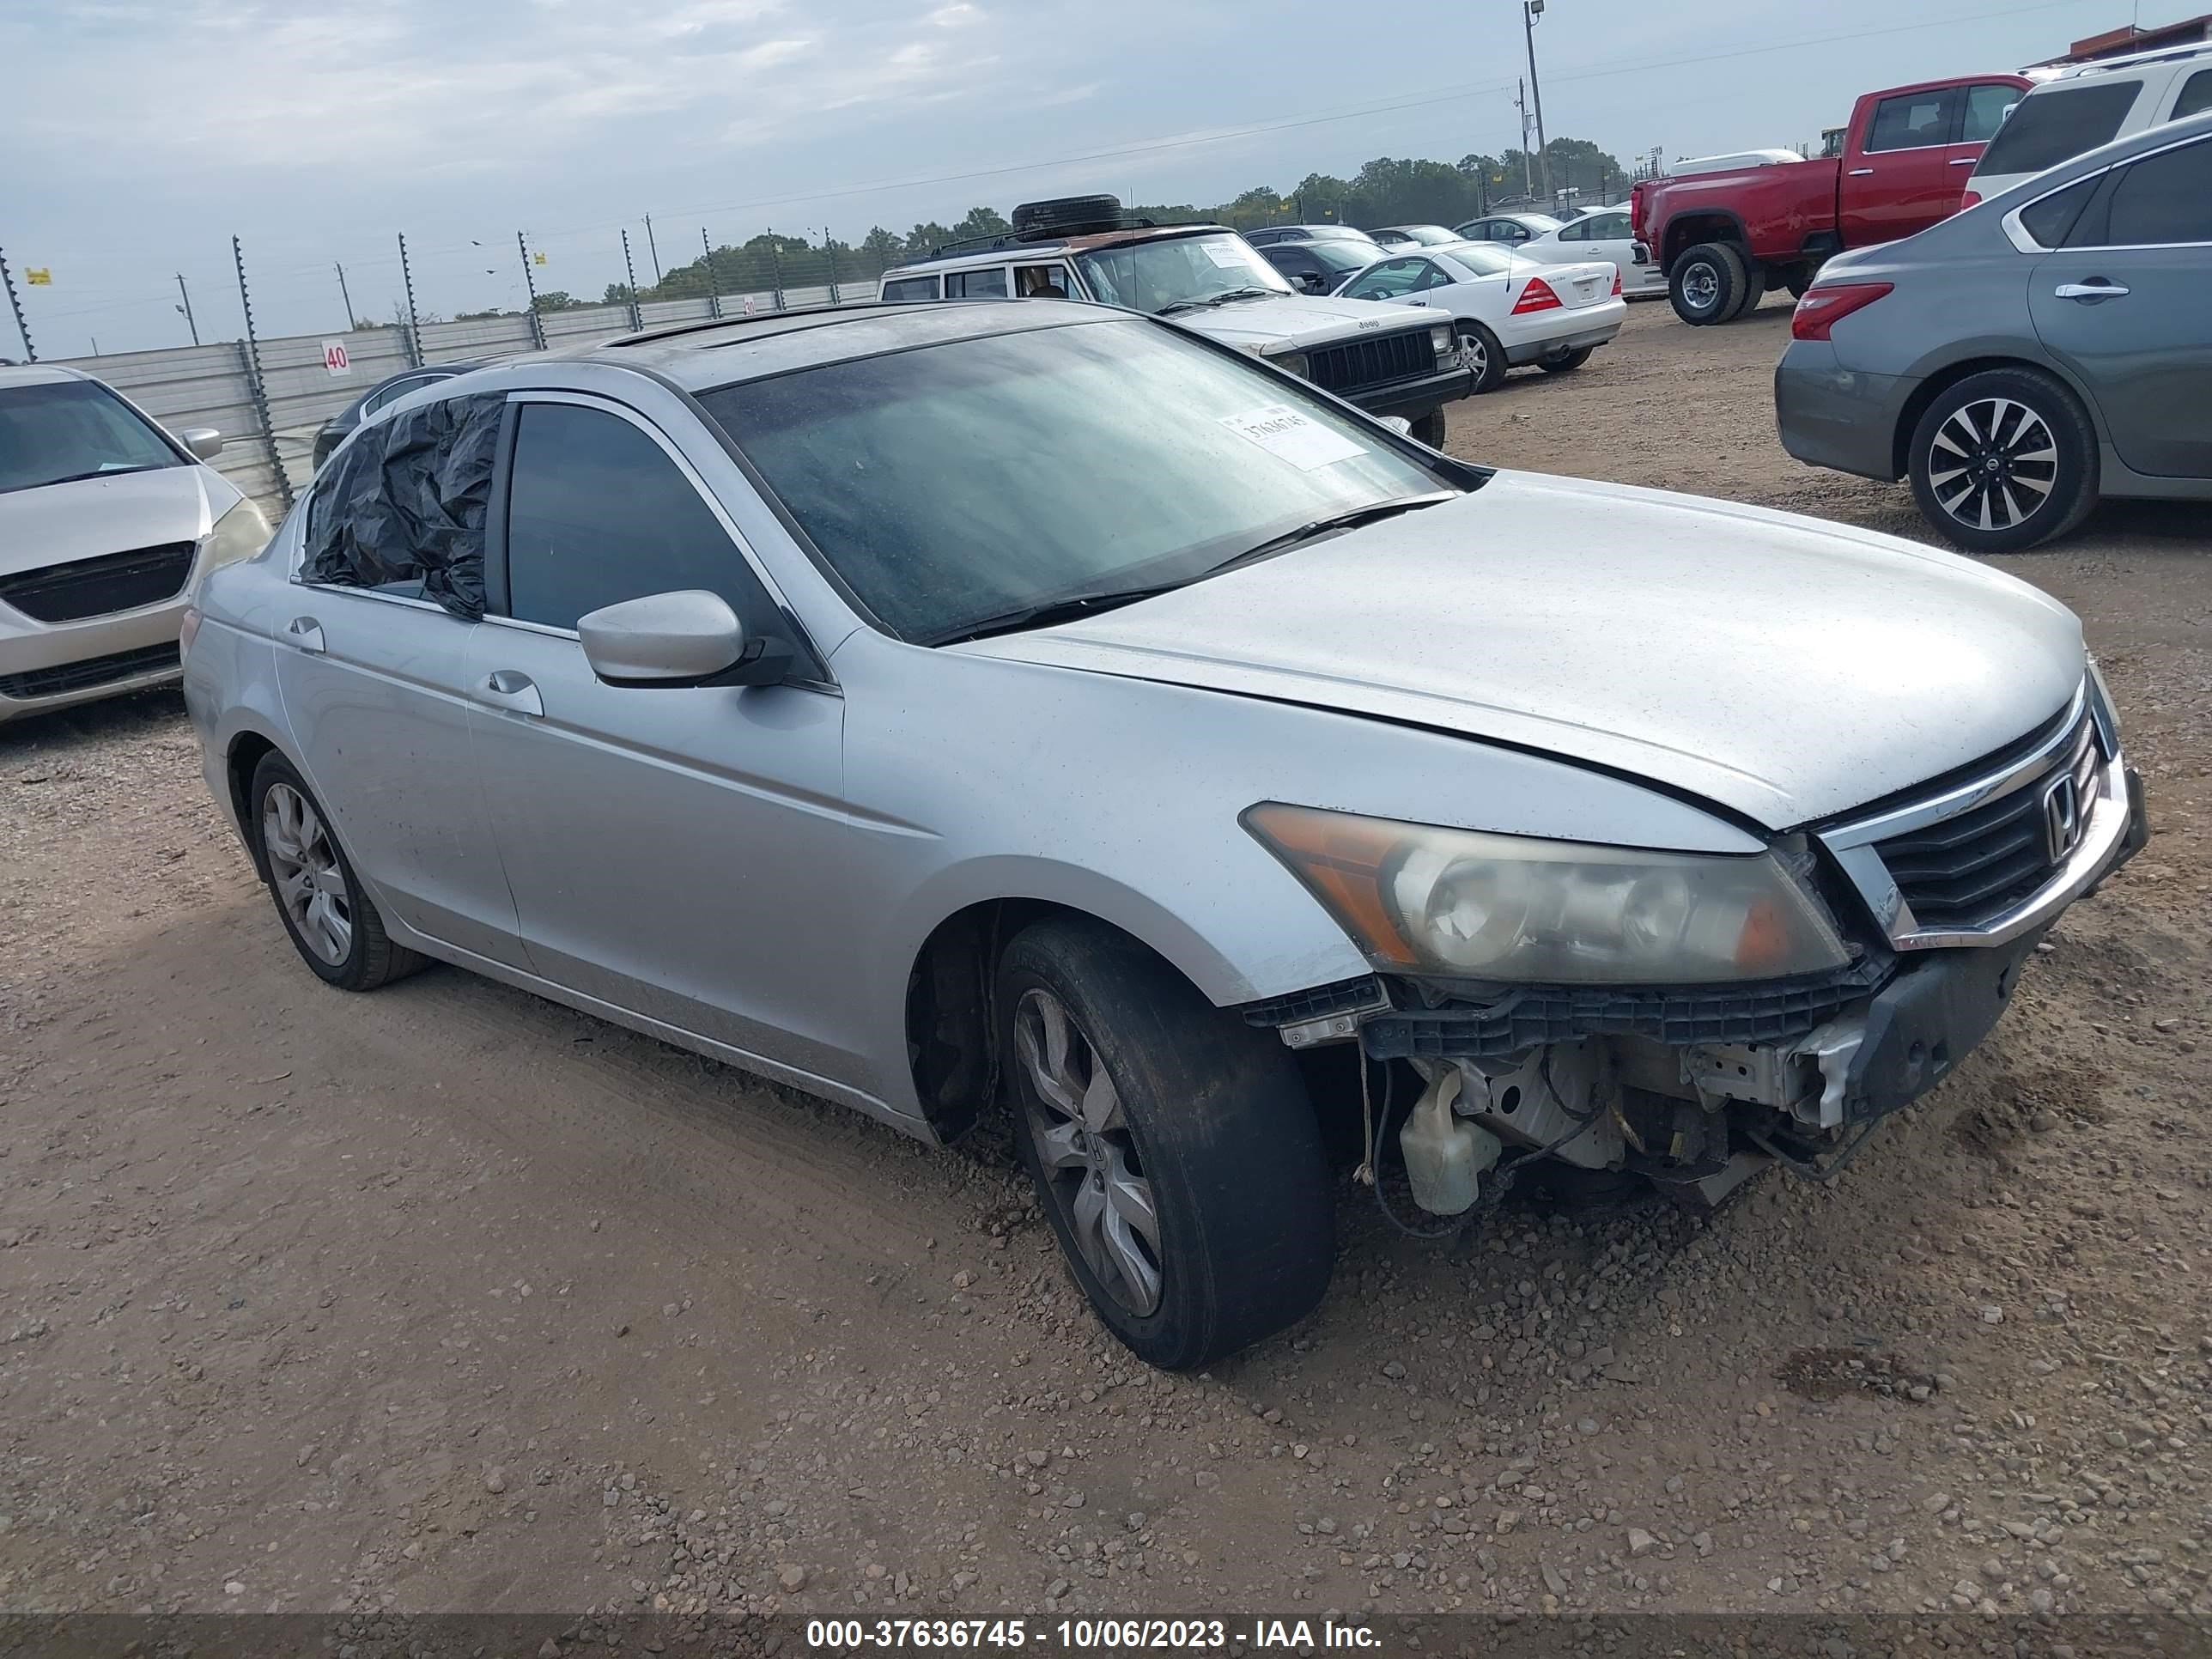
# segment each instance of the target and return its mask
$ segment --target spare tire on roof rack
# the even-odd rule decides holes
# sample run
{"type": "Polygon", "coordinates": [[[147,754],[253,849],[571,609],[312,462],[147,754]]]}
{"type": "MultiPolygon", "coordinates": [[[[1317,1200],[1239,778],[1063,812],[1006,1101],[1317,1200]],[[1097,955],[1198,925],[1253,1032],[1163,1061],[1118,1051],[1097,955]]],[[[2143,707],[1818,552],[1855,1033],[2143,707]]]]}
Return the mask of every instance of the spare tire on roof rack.
{"type": "Polygon", "coordinates": [[[1112,195],[1091,195],[1019,204],[1012,210],[1011,223],[1015,235],[1071,234],[1122,228],[1125,222],[1121,201],[1112,195]]]}

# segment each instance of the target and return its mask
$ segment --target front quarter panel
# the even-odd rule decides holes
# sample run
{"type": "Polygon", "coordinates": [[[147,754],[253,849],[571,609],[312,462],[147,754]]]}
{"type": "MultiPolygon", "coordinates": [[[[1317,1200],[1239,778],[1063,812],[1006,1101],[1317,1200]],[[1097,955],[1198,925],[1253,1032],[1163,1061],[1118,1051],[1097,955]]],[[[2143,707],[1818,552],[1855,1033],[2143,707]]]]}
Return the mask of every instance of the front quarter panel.
{"type": "Polygon", "coordinates": [[[886,1098],[916,1115],[903,1024],[908,973],[931,933],[948,916],[981,902],[1020,897],[1068,906],[1111,922],[1158,951],[1218,1006],[1233,1005],[1367,973],[1367,961],[1303,886],[1242,828],[1241,812],[1269,799],[1511,833],[1734,854],[1759,849],[1758,839],[1680,799],[1565,763],[1445,734],[1289,702],[909,646],[865,631],[841,647],[832,664],[848,697],[847,762],[855,927],[850,953],[862,981],[854,1010],[886,1098]]]}

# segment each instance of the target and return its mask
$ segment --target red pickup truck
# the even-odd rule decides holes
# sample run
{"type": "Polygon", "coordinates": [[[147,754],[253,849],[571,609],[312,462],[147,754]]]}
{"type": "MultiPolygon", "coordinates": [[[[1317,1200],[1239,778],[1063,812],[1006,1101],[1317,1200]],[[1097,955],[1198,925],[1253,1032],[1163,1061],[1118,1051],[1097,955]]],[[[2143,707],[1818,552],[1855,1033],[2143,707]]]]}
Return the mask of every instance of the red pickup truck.
{"type": "Polygon", "coordinates": [[[1824,259],[1842,249],[1895,240],[1926,228],[1957,210],[1973,165],[2009,109],[2033,82],[2019,75],[1990,75],[1914,84],[1869,94],[1857,100],[1848,126],[1830,136],[1826,154],[1818,158],[1647,180],[1632,187],[1632,229],[1668,273],[1669,297],[1679,317],[1695,326],[1729,321],[1754,307],[1770,288],[1784,286],[1801,295],[1824,259]]]}

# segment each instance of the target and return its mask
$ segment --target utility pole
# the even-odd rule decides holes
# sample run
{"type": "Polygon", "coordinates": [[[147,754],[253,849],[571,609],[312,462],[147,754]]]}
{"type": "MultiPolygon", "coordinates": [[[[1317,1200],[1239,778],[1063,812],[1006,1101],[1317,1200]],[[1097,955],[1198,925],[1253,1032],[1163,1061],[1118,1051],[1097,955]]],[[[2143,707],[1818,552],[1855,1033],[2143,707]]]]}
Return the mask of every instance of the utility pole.
{"type": "Polygon", "coordinates": [[[197,346],[201,343],[197,330],[197,326],[185,277],[180,272],[176,274],[175,279],[179,289],[182,304],[178,307],[187,321],[193,344],[197,346]]]}
{"type": "Polygon", "coordinates": [[[1544,12],[1546,0],[1522,0],[1529,76],[1529,89],[1533,102],[1539,167],[1548,205],[1552,192],[1540,96],[1533,38],[1534,27],[1544,12]]]}
{"type": "Polygon", "coordinates": [[[650,215],[644,215],[643,221],[647,237],[649,252],[655,275],[655,287],[659,287],[663,280],[663,272],[658,257],[650,215]]]}
{"type": "Polygon", "coordinates": [[[345,275],[341,263],[333,262],[349,322],[349,331],[357,329],[357,319],[351,306],[345,275]]]}
{"type": "Polygon", "coordinates": [[[3,253],[0,253],[0,285],[4,285],[19,333],[21,337],[27,361],[33,363],[38,361],[34,345],[29,333],[19,295],[3,253]]]}
{"type": "Polygon", "coordinates": [[[1535,195],[1533,154],[1530,148],[1530,132],[1525,80],[1516,78],[1516,106],[1519,112],[1521,125],[1521,145],[1524,160],[1524,195],[1533,202],[1535,195]]]}

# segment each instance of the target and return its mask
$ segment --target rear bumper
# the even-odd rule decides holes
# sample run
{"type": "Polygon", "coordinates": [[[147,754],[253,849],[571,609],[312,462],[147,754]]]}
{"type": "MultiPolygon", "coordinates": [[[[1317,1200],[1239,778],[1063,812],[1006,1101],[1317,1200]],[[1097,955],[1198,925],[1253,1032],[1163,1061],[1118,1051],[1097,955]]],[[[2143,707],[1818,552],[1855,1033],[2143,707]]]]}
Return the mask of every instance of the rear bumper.
{"type": "Polygon", "coordinates": [[[1919,382],[1914,378],[1869,374],[1841,367],[1831,342],[1792,341],[1775,370],[1776,417],[1780,441],[1790,454],[1807,464],[1891,483],[1900,476],[1896,459],[1898,427],[1905,404],[1919,382]]]}
{"type": "MultiPolygon", "coordinates": [[[[1582,328],[1570,333],[1506,347],[1506,359],[1510,366],[1522,367],[1566,351],[1598,347],[1610,343],[1619,333],[1621,324],[1618,319],[1600,325],[1582,328]]],[[[1625,312],[1625,302],[1616,301],[1614,304],[1625,312]]]]}
{"type": "Polygon", "coordinates": [[[1445,403],[1469,397],[1473,389],[1473,372],[1457,366],[1419,380],[1395,382],[1364,391],[1339,394],[1370,415],[1419,417],[1445,403]]]}

